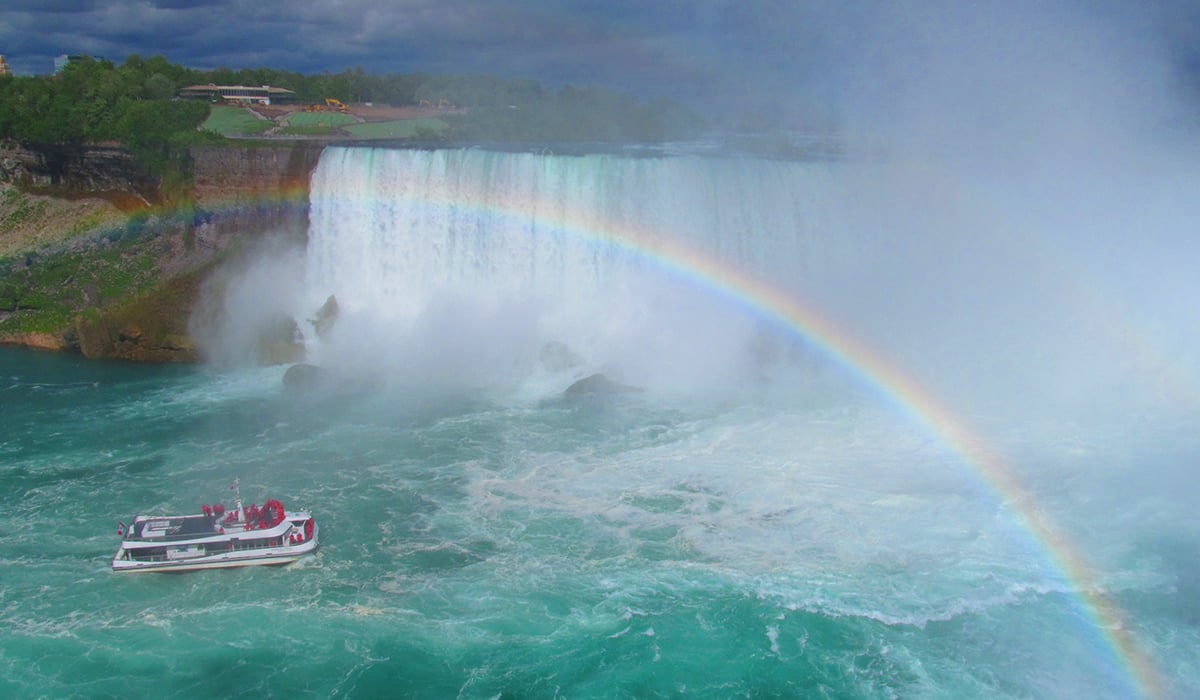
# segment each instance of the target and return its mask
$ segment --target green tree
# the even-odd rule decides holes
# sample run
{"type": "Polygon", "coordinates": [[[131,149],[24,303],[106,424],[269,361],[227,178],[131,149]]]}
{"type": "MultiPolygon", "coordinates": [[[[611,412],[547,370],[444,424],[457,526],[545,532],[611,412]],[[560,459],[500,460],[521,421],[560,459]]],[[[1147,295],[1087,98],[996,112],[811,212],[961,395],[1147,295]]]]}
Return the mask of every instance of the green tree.
{"type": "Polygon", "coordinates": [[[146,80],[144,84],[144,92],[147,98],[157,100],[166,100],[174,97],[177,91],[176,85],[171,80],[161,73],[153,73],[146,80]]]}

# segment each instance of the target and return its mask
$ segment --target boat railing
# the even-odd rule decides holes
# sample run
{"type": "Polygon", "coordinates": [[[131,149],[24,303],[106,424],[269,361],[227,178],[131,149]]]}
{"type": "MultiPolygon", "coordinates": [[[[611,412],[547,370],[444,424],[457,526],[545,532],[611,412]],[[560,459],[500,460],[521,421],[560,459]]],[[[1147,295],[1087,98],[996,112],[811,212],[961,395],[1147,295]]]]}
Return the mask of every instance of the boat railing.
{"type": "MultiPolygon", "coordinates": [[[[260,549],[277,548],[290,544],[284,542],[282,537],[245,541],[238,541],[227,548],[215,547],[206,549],[205,556],[209,556],[234,552],[254,551],[260,549]]],[[[169,557],[166,553],[146,555],[137,554],[135,550],[130,550],[132,558],[137,561],[147,562],[178,561],[169,557]]]]}
{"type": "MultiPolygon", "coordinates": [[[[127,537],[130,541],[154,543],[169,543],[186,540],[195,540],[208,537],[216,537],[229,533],[226,533],[219,529],[215,529],[211,532],[196,532],[169,534],[151,537],[141,536],[127,537]]],[[[238,536],[254,535],[267,530],[242,530],[238,536]]]]}

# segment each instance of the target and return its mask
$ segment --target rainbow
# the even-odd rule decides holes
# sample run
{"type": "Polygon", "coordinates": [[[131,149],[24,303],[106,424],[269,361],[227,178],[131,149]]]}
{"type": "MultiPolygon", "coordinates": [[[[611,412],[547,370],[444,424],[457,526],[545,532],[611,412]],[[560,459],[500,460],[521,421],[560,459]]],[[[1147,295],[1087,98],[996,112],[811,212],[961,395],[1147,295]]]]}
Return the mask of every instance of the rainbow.
{"type": "MultiPolygon", "coordinates": [[[[1040,543],[1051,563],[1063,572],[1076,589],[1095,627],[1101,632],[1141,693],[1152,698],[1159,695],[1161,683],[1156,670],[1129,633],[1124,611],[1094,583],[1096,576],[1083,554],[1040,508],[1002,455],[989,447],[987,441],[902,369],[803,302],[716,258],[660,237],[653,250],[638,242],[650,239],[645,231],[620,230],[592,219],[584,227],[562,218],[552,222],[540,220],[568,233],[591,237],[622,248],[626,253],[650,258],[669,272],[713,290],[760,317],[768,319],[818,348],[839,364],[877,389],[890,403],[940,439],[999,494],[1034,540],[1040,543]]],[[[502,215],[519,216],[521,211],[496,211],[502,215]]]]}
{"type": "MultiPolygon", "coordinates": [[[[1137,696],[1156,697],[1163,693],[1163,680],[1154,665],[1131,634],[1126,612],[1097,584],[1097,574],[1082,552],[1038,505],[1034,497],[1017,478],[1015,468],[974,429],[898,365],[860,341],[813,307],[716,257],[651,231],[613,222],[588,211],[548,211],[520,201],[495,202],[486,197],[472,197],[470,202],[440,193],[424,193],[418,204],[428,207],[450,207],[537,225],[554,231],[618,249],[625,254],[649,261],[673,276],[696,285],[803,340],[885,397],[887,402],[932,435],[938,438],[991,488],[1042,551],[1048,562],[1066,577],[1091,625],[1097,630],[1137,696]]],[[[355,196],[370,197],[370,192],[359,192],[355,196]]]]}
{"type": "Polygon", "coordinates": [[[986,440],[907,373],[813,309],[750,276],[690,251],[672,250],[664,264],[682,274],[715,287],[739,300],[743,305],[789,329],[829,355],[834,360],[878,389],[890,403],[940,439],[989,485],[1014,514],[1020,524],[1043,549],[1048,560],[1065,575],[1077,593],[1093,625],[1102,635],[1140,694],[1149,698],[1161,695],[1162,682],[1157,671],[1130,633],[1125,612],[1095,583],[1097,576],[1084,555],[1038,506],[1032,494],[1016,479],[1015,471],[1000,452],[990,448],[986,440]]]}

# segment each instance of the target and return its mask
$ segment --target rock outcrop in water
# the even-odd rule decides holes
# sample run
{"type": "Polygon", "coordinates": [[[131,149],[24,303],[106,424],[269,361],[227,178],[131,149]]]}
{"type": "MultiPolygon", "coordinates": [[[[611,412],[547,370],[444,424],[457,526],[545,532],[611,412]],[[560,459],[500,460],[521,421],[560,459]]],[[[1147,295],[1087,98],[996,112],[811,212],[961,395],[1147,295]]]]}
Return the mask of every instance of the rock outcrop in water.
{"type": "Polygon", "coordinates": [[[303,363],[293,365],[286,370],[282,380],[285,387],[291,390],[308,391],[321,388],[328,383],[328,373],[317,365],[303,363]]]}
{"type": "Polygon", "coordinates": [[[309,321],[313,324],[317,337],[323,340],[327,339],[338,319],[339,315],[339,308],[335,295],[330,295],[322,306],[318,310],[314,318],[309,321]]]}
{"type": "Polygon", "coordinates": [[[571,384],[563,393],[564,397],[571,398],[586,396],[605,396],[643,392],[641,388],[616,382],[603,374],[597,373],[581,379],[571,384]]]}
{"type": "Polygon", "coordinates": [[[305,351],[303,337],[295,320],[290,316],[281,313],[273,315],[258,328],[255,343],[256,359],[260,365],[277,365],[298,362],[304,359],[305,351]]]}

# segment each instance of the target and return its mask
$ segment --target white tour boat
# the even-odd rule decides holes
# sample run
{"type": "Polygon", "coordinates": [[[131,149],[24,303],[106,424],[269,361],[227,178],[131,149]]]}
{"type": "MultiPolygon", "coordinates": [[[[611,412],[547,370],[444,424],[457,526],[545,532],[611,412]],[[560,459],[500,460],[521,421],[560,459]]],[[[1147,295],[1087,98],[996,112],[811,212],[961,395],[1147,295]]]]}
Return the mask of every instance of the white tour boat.
{"type": "Polygon", "coordinates": [[[243,507],[236,480],[232,488],[237,492],[234,508],[227,512],[223,504],[203,505],[201,514],[173,516],[138,515],[127,528],[122,522],[117,533],[123,536],[121,544],[112,561],[112,570],[119,572],[137,571],[178,572],[206,569],[262,565],[286,565],[317,549],[319,528],[309,511],[286,511],[280,501],[269,498],[261,508],[256,505],[243,507]]]}

